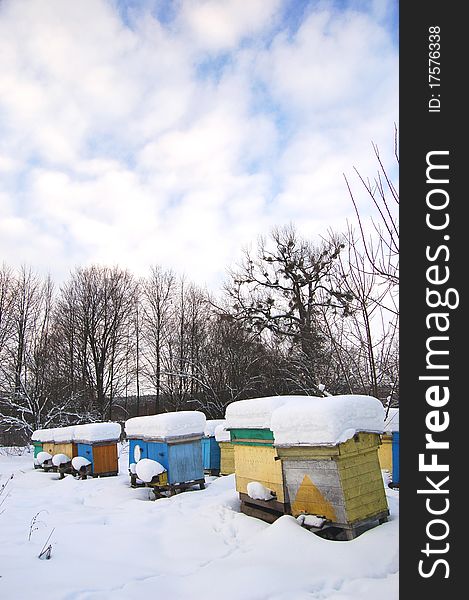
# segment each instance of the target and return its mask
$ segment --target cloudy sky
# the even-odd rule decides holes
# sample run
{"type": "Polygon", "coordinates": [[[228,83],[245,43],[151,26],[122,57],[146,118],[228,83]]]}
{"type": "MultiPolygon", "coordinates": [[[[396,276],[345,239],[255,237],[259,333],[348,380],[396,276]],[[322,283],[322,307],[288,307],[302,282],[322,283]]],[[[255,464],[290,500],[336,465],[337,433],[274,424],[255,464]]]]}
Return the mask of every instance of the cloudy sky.
{"type": "Polygon", "coordinates": [[[353,166],[369,177],[377,171],[370,142],[377,143],[385,161],[392,165],[394,124],[398,124],[398,43],[397,1],[231,0],[0,0],[0,261],[12,266],[27,264],[62,281],[76,265],[117,264],[144,275],[155,263],[175,270],[197,283],[216,287],[244,247],[276,226],[293,222],[304,236],[314,240],[329,228],[340,231],[354,214],[342,174],[353,176],[353,166]]]}

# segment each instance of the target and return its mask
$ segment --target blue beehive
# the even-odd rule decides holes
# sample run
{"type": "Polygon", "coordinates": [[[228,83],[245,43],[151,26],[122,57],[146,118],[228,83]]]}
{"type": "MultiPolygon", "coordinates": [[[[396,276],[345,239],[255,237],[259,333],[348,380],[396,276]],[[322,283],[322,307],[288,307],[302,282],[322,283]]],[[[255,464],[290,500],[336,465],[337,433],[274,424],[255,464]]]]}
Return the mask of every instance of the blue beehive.
{"type": "Polygon", "coordinates": [[[148,445],[147,441],[137,438],[129,440],[129,466],[133,463],[137,463],[140,459],[144,458],[148,458],[148,445]]]}
{"type": "Polygon", "coordinates": [[[131,487],[141,487],[145,485],[143,482],[139,482],[135,470],[136,463],[142,459],[148,458],[148,442],[144,440],[141,436],[133,437],[127,436],[129,443],[129,466],[128,464],[131,487]]]}
{"type": "MultiPolygon", "coordinates": [[[[83,458],[90,462],[87,469],[83,471],[84,479],[87,473],[93,476],[100,476],[117,475],[119,470],[117,444],[120,438],[121,432],[121,428],[120,424],[111,422],[103,423],[92,423],[84,425],[78,425],[74,427],[74,441],[77,451],[77,458],[83,458]]],[[[72,466],[74,466],[74,459],[72,459],[72,466]]]]}
{"type": "Polygon", "coordinates": [[[399,408],[388,408],[384,426],[384,431],[388,438],[391,444],[391,451],[390,455],[392,459],[392,463],[389,468],[391,475],[391,480],[390,487],[399,487],[399,408]]]}
{"type": "Polygon", "coordinates": [[[400,478],[399,469],[399,431],[395,431],[392,435],[392,455],[393,459],[392,472],[392,484],[398,487],[400,478]]]}
{"type": "Polygon", "coordinates": [[[135,463],[135,477],[130,477],[137,483],[137,478],[141,479],[138,471],[139,461],[145,458],[160,464],[165,470],[164,477],[159,476],[149,481],[143,481],[146,485],[153,488],[156,496],[159,497],[160,492],[167,491],[171,494],[196,484],[203,488],[205,483],[202,455],[202,438],[205,425],[205,416],[198,411],[179,411],[181,412],[165,413],[143,417],[136,417],[128,420],[125,425],[126,434],[130,442],[129,464],[135,463]],[[140,451],[140,459],[136,460],[140,451]],[[140,450],[135,453],[138,446],[140,450]]]}
{"type": "Polygon", "coordinates": [[[212,475],[219,475],[220,471],[220,447],[215,437],[215,430],[217,426],[225,423],[225,419],[220,419],[216,420],[207,420],[202,441],[203,465],[205,472],[212,475]]]}
{"type": "Polygon", "coordinates": [[[214,437],[204,437],[202,441],[203,463],[204,471],[213,475],[218,475],[220,470],[220,448],[218,443],[214,437]]]}

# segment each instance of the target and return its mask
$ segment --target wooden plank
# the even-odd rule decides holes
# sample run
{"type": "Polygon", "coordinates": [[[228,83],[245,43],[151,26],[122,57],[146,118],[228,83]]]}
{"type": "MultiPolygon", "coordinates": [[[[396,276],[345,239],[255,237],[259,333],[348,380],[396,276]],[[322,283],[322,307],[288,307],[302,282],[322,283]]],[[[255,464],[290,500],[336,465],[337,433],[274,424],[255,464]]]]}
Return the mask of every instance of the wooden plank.
{"type": "Polygon", "coordinates": [[[248,494],[243,493],[239,493],[240,500],[245,503],[251,505],[264,509],[278,512],[282,514],[290,514],[290,508],[288,504],[282,503],[277,500],[273,499],[267,501],[265,500],[255,499],[251,498],[248,494]]]}
{"type": "Polygon", "coordinates": [[[278,456],[282,459],[294,460],[317,459],[321,459],[332,458],[339,455],[339,451],[338,446],[294,446],[288,447],[276,446],[278,456]]]}
{"type": "Polygon", "coordinates": [[[268,523],[272,523],[276,521],[281,515],[280,513],[270,512],[248,504],[242,503],[240,509],[243,514],[253,517],[258,518],[268,523]]]}
{"type": "Polygon", "coordinates": [[[98,475],[103,475],[109,473],[113,473],[118,471],[117,443],[103,445],[93,446],[93,474],[98,475]]]}
{"type": "Polygon", "coordinates": [[[195,480],[182,483],[172,484],[145,484],[151,488],[155,496],[155,500],[166,496],[172,496],[179,492],[183,492],[191,489],[196,486],[201,490],[205,489],[205,479],[199,479],[195,480]]]}
{"type": "Polygon", "coordinates": [[[386,522],[388,518],[389,514],[389,510],[387,509],[380,512],[372,514],[372,516],[366,517],[352,521],[348,525],[348,526],[356,529],[374,524],[380,524],[386,522]]]}
{"type": "Polygon", "coordinates": [[[291,514],[290,506],[288,504],[284,504],[274,500],[265,501],[252,499],[246,494],[240,492],[241,510],[244,514],[258,518],[272,524],[276,519],[285,514],[291,514]]]}

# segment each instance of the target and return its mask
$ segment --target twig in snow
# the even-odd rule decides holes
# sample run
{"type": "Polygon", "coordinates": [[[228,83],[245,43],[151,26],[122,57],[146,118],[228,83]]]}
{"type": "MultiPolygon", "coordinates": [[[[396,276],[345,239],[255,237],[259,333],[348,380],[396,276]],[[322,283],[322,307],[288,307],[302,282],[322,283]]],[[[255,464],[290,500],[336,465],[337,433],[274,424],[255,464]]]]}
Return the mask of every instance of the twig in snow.
{"type": "MultiPolygon", "coordinates": [[[[0,496],[3,496],[3,498],[0,498],[0,508],[9,496],[10,494],[9,492],[4,495],[2,494],[5,494],[4,493],[9,482],[13,479],[14,475],[15,474],[11,474],[9,478],[0,488],[0,496]]],[[[1,515],[5,510],[4,508],[0,513],[1,515]]]]}
{"type": "Polygon", "coordinates": [[[32,519],[30,524],[30,528],[29,532],[28,541],[30,541],[33,532],[39,529],[39,524],[44,524],[44,522],[36,520],[41,512],[45,512],[48,513],[48,511],[44,509],[36,513],[36,514],[32,519]]]}
{"type": "Polygon", "coordinates": [[[41,551],[38,556],[38,558],[43,559],[50,559],[52,550],[52,546],[50,543],[47,547],[47,545],[55,529],[56,528],[53,528],[46,541],[41,551]]]}

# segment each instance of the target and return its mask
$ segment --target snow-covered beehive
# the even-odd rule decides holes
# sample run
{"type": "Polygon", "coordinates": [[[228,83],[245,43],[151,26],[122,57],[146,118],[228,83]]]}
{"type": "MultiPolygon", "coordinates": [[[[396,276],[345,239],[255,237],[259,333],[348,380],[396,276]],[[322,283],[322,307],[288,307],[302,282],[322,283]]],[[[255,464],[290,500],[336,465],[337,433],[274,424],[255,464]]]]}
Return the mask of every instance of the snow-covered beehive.
{"type": "Polygon", "coordinates": [[[289,509],[285,498],[282,468],[274,444],[274,439],[270,424],[273,412],[296,396],[274,396],[236,401],[227,406],[226,413],[226,428],[230,433],[231,442],[234,449],[234,463],[236,479],[236,488],[240,495],[242,512],[255,516],[260,516],[268,521],[273,521],[281,514],[289,514],[289,509]],[[248,487],[251,482],[257,482],[272,492],[268,503],[249,496],[248,487]],[[253,503],[262,505],[260,509],[250,507],[253,503]]]}
{"type": "MultiPolygon", "coordinates": [[[[98,422],[75,426],[74,435],[74,440],[76,444],[77,452],[76,456],[86,459],[90,464],[83,471],[84,473],[88,472],[93,476],[109,476],[118,474],[118,459],[117,444],[119,441],[122,429],[120,423],[110,422],[98,422]]],[[[82,468],[87,465],[81,465],[82,468]]]]}
{"type": "Polygon", "coordinates": [[[220,475],[228,475],[235,472],[234,455],[234,447],[231,441],[230,433],[226,428],[226,420],[224,420],[222,424],[218,425],[215,429],[215,438],[218,443],[220,450],[220,475]]]}
{"type": "Polygon", "coordinates": [[[399,408],[389,408],[385,417],[383,429],[385,429],[381,437],[381,444],[378,453],[381,468],[390,472],[392,476],[392,486],[397,486],[399,483],[399,408]]]}
{"type": "Polygon", "coordinates": [[[281,514],[314,515],[321,518],[325,524],[345,530],[348,537],[353,537],[359,527],[369,523],[386,519],[388,510],[377,452],[383,427],[384,410],[380,401],[369,396],[344,395],[321,398],[306,396],[282,396],[249,400],[227,406],[226,416],[235,448],[235,468],[237,489],[240,493],[243,512],[272,521],[281,514]],[[258,482],[271,492],[271,500],[251,498],[248,493],[248,484],[253,481],[258,482]]]}
{"type": "MultiPolygon", "coordinates": [[[[73,457],[77,456],[77,448],[74,437],[75,433],[75,426],[65,426],[67,427],[56,428],[54,431],[54,437],[53,456],[60,455],[64,455],[68,457],[70,462],[73,457]]],[[[53,461],[54,466],[58,467],[53,461]]]]}
{"type": "MultiPolygon", "coordinates": [[[[34,448],[34,468],[39,468],[42,466],[37,459],[39,454],[45,451],[44,446],[46,444],[50,445],[47,450],[50,450],[53,443],[53,429],[38,429],[33,432],[31,436],[31,441],[34,448]]],[[[51,457],[52,456],[49,451],[48,453],[51,457]]]]}
{"type": "Polygon", "coordinates": [[[214,475],[219,475],[220,471],[220,459],[221,457],[219,444],[215,437],[215,433],[216,427],[224,423],[224,419],[214,419],[212,420],[207,420],[204,430],[204,436],[202,439],[202,447],[204,471],[209,474],[214,475]]]}
{"type": "Polygon", "coordinates": [[[35,459],[41,450],[52,455],[53,453],[55,428],[48,428],[46,429],[39,429],[34,431],[31,436],[31,440],[33,443],[35,450],[35,459]]]}
{"type": "Polygon", "coordinates": [[[55,472],[56,468],[52,462],[52,458],[55,452],[55,443],[54,441],[57,429],[55,428],[49,428],[45,429],[40,429],[36,430],[32,433],[31,440],[34,446],[34,468],[36,469],[40,468],[46,471],[54,470],[55,472]]]}
{"type": "Polygon", "coordinates": [[[165,470],[164,476],[156,476],[154,480],[143,483],[153,486],[156,496],[161,491],[169,490],[171,494],[178,488],[183,488],[189,484],[197,484],[202,488],[204,484],[204,474],[201,443],[206,423],[206,418],[204,414],[198,411],[179,411],[141,417],[135,417],[126,421],[125,426],[126,435],[129,440],[129,468],[131,475],[131,485],[136,485],[138,473],[136,466],[141,459],[150,459],[160,464],[165,470]]]}

